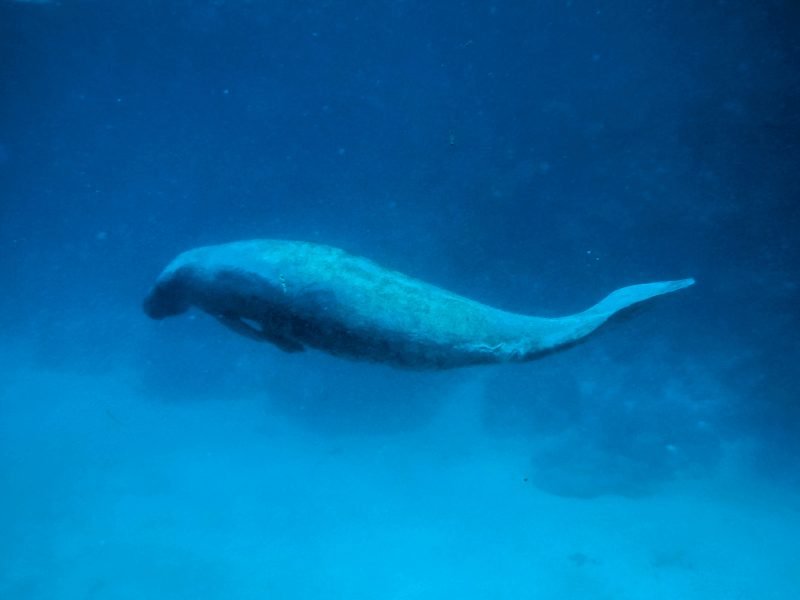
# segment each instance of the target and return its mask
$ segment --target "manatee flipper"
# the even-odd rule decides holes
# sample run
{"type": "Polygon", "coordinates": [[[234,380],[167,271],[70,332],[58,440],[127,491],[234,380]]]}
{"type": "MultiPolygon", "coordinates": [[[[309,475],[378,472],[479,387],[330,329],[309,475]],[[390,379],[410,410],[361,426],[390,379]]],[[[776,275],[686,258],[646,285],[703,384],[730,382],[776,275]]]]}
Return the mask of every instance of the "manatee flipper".
{"type": "Polygon", "coordinates": [[[598,303],[587,310],[572,316],[555,319],[557,326],[547,341],[546,346],[554,347],[572,343],[590,334],[613,316],[630,307],[653,298],[691,286],[696,282],[692,278],[679,280],[633,285],[616,290],[598,303]]]}
{"type": "Polygon", "coordinates": [[[261,338],[271,343],[284,352],[291,353],[301,352],[305,351],[305,346],[299,342],[287,336],[280,335],[274,332],[265,332],[261,338]]]}
{"type": "Polygon", "coordinates": [[[282,335],[274,331],[269,331],[264,327],[258,328],[247,321],[235,315],[222,314],[214,315],[218,321],[233,331],[251,339],[258,341],[266,341],[274,345],[285,352],[291,353],[304,351],[305,347],[299,342],[287,336],[282,335]]]}

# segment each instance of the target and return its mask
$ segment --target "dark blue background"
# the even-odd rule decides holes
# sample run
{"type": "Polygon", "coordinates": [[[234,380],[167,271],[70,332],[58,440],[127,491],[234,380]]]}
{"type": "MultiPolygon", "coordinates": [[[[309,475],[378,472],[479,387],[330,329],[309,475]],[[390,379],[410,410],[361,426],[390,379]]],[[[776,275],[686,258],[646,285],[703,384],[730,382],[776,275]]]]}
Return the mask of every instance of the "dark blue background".
{"type": "MultiPolygon", "coordinates": [[[[180,2],[64,2],[58,4],[0,3],[0,281],[0,323],[8,336],[27,340],[42,364],[98,370],[134,359],[150,389],[225,389],[223,383],[260,367],[240,360],[264,350],[189,323],[156,328],[139,313],[139,302],[161,267],[179,251],[197,245],[253,237],[288,237],[334,244],[495,305],[523,312],[559,315],[583,308],[617,286],[650,280],[695,276],[699,285],[587,346],[547,361],[492,374],[485,423],[500,435],[575,427],[579,437],[618,456],[646,455],[657,476],[675,467],[649,451],[677,438],[689,464],[710,464],[727,441],[756,440],[758,469],[796,478],[800,408],[797,398],[800,190],[800,57],[798,5],[793,1],[505,2],[180,2]],[[664,391],[679,382],[678,400],[664,391]],[[623,398],[642,398],[633,408],[623,398]]],[[[358,422],[362,401],[339,396],[326,402],[358,422]]],[[[340,381],[359,380],[370,366],[346,366],[340,381]]],[[[371,415],[366,427],[378,427],[385,414],[371,415]]],[[[302,361],[285,366],[303,374],[302,361]]]]}

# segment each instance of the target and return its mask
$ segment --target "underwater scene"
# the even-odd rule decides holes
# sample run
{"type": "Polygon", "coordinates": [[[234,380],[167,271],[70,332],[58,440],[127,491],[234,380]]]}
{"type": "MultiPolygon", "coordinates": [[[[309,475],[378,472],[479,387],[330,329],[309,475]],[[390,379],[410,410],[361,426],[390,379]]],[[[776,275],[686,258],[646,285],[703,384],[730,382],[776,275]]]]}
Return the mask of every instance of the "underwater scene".
{"type": "Polygon", "coordinates": [[[552,0],[374,0],[0,0],[0,599],[553,600],[793,600],[800,597],[800,6],[795,0],[552,0]]]}

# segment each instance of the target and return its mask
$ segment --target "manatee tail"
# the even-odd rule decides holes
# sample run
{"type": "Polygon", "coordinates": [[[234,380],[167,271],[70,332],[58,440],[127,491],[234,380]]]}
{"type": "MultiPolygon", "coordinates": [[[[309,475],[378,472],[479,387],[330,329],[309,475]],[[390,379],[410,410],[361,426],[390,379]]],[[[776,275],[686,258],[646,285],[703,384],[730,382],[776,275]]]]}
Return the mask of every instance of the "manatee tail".
{"type": "Polygon", "coordinates": [[[678,280],[635,285],[619,289],[613,292],[604,299],[584,312],[564,318],[553,319],[556,326],[546,341],[545,348],[553,348],[575,342],[588,335],[594,331],[614,315],[627,308],[650,299],[688,287],[694,284],[694,279],[678,280]]]}

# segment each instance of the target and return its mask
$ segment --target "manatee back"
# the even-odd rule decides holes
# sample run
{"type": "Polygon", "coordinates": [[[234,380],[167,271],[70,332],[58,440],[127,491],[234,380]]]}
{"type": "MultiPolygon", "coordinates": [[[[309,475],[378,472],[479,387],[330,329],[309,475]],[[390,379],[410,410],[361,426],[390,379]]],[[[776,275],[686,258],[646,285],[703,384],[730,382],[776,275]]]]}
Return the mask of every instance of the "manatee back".
{"type": "Polygon", "coordinates": [[[200,250],[194,257],[207,269],[222,272],[234,271],[256,277],[273,291],[271,295],[280,297],[280,302],[270,297],[269,310],[286,311],[278,320],[283,322],[279,325],[301,343],[336,354],[418,368],[438,368],[498,360],[482,352],[474,352],[475,347],[492,347],[520,336],[523,317],[495,309],[379,265],[368,259],[350,254],[338,248],[304,242],[273,240],[255,240],[200,250]]]}

